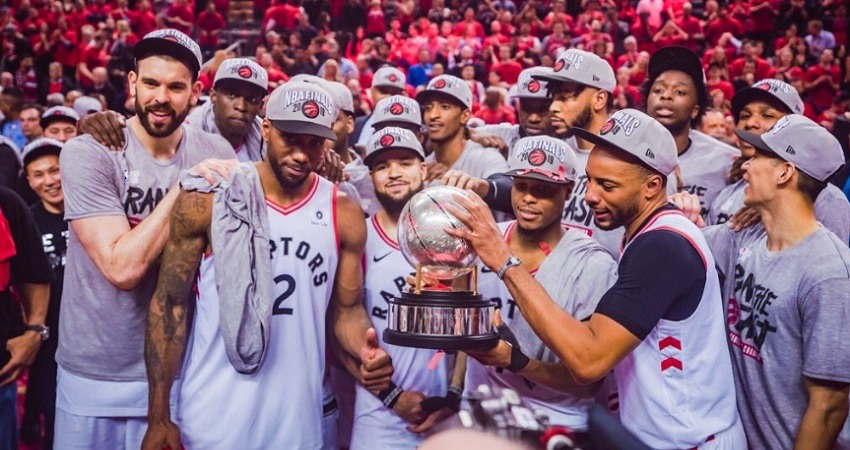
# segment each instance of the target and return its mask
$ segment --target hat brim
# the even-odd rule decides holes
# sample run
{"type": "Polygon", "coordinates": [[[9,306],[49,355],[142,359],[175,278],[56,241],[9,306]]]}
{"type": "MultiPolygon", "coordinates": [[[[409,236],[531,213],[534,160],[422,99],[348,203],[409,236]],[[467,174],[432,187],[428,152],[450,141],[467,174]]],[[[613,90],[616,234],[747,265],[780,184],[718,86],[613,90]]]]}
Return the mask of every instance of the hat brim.
{"type": "Polygon", "coordinates": [[[550,183],[566,185],[575,181],[568,179],[558,180],[539,172],[527,171],[527,169],[514,169],[503,173],[505,175],[514,178],[526,178],[533,179],[550,183]]]}
{"type": "Polygon", "coordinates": [[[406,147],[396,146],[391,146],[389,147],[381,148],[365,156],[363,160],[364,165],[371,169],[373,163],[375,159],[382,154],[392,150],[400,150],[408,152],[424,161],[424,156],[415,150],[406,147]]]}
{"type": "Polygon", "coordinates": [[[249,81],[231,78],[223,78],[214,82],[213,89],[225,88],[225,90],[232,89],[246,89],[250,91],[255,92],[259,95],[264,95],[268,94],[268,90],[259,85],[249,81]]]}
{"type": "Polygon", "coordinates": [[[746,142],[754,147],[758,150],[766,153],[778,155],[775,151],[768,146],[761,137],[762,136],[743,130],[739,129],[735,129],[734,132],[740,139],[746,142]]]}
{"type": "Polygon", "coordinates": [[[793,113],[790,107],[783,102],[779,97],[766,90],[753,87],[747,87],[742,89],[734,95],[731,101],[731,111],[736,123],[743,107],[754,101],[761,100],[774,106],[780,106],[782,110],[789,114],[793,113]]]}
{"type": "Polygon", "coordinates": [[[412,121],[400,120],[385,120],[374,122],[372,125],[373,130],[378,130],[379,128],[394,127],[399,127],[407,129],[415,133],[421,133],[421,124],[412,121]]]}
{"type": "Polygon", "coordinates": [[[464,109],[471,109],[471,105],[466,105],[462,100],[452,95],[442,91],[430,90],[423,90],[416,95],[416,101],[421,104],[435,99],[440,99],[447,100],[460,107],[464,109]]]}
{"type": "Polygon", "coordinates": [[[135,46],[133,50],[134,56],[137,61],[150,56],[161,55],[168,55],[174,57],[187,65],[188,68],[196,74],[200,73],[200,62],[195,54],[188,48],[172,40],[161,38],[148,38],[140,40],[135,46]]]}
{"type": "Polygon", "coordinates": [[[677,46],[672,46],[668,47],[664,47],[655,52],[650,59],[648,67],[648,79],[653,80],[666,71],[674,70],[683,72],[689,75],[692,79],[698,91],[705,91],[706,87],[705,81],[705,77],[702,64],[698,56],[692,51],[685,47],[677,46]]]}
{"type": "Polygon", "coordinates": [[[39,124],[41,128],[45,128],[56,122],[67,122],[76,125],[78,121],[71,116],[63,115],[52,115],[44,118],[41,118],[39,124]]]}
{"type": "Polygon", "coordinates": [[[334,141],[338,140],[332,129],[329,128],[316,123],[290,120],[271,120],[272,123],[279,131],[290,134],[302,134],[320,137],[334,141]]]}
{"type": "Polygon", "coordinates": [[[637,164],[665,177],[669,177],[669,173],[664,173],[660,170],[651,166],[637,156],[631,151],[605,138],[605,137],[581,128],[571,128],[571,132],[577,137],[585,140],[591,143],[595,146],[601,146],[621,152],[629,156],[637,164]]]}
{"type": "Polygon", "coordinates": [[[57,146],[53,145],[46,145],[37,148],[27,153],[23,158],[23,167],[25,167],[33,161],[43,156],[51,154],[58,156],[61,152],[61,148],[57,146]]]}
{"type": "Polygon", "coordinates": [[[551,90],[554,85],[558,85],[567,83],[571,83],[584,84],[577,80],[564,76],[557,76],[554,72],[548,74],[530,75],[533,80],[543,81],[547,83],[547,88],[551,90]]]}

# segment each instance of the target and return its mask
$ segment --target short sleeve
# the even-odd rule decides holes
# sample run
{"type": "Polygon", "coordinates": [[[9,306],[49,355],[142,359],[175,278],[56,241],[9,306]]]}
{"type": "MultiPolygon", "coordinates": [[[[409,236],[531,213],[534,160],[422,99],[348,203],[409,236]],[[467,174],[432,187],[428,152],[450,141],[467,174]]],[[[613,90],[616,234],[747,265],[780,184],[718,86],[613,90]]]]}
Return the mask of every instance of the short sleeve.
{"type": "Polygon", "coordinates": [[[830,185],[823,190],[816,200],[814,207],[817,220],[822,223],[824,227],[836,234],[844,243],[850,242],[850,203],[843,193],[836,187],[830,185]]]}
{"type": "Polygon", "coordinates": [[[810,378],[841,382],[850,382],[850,344],[850,329],[847,325],[850,321],[850,278],[836,278],[823,281],[817,284],[799,300],[801,315],[803,346],[803,375],[810,378]]]}
{"type": "Polygon", "coordinates": [[[117,215],[125,215],[116,178],[116,163],[105,148],[95,143],[91,137],[83,136],[67,141],[60,155],[60,164],[63,176],[63,189],[65,200],[65,220],[72,220],[98,216],[117,215]]]}

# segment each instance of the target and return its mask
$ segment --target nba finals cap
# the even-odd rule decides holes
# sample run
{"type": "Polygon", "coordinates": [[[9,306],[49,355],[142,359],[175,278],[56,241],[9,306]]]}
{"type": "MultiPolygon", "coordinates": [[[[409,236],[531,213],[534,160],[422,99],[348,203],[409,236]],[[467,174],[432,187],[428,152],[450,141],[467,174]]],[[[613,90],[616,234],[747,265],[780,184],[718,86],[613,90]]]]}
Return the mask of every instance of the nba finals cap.
{"type": "Polygon", "coordinates": [[[398,127],[387,127],[373,134],[368,141],[364,163],[366,166],[370,167],[376,156],[385,151],[398,149],[411,151],[424,161],[425,156],[423,148],[421,144],[414,133],[409,130],[398,127]]]}
{"type": "Polygon", "coordinates": [[[271,94],[267,103],[266,118],[282,132],[293,134],[306,134],[325,138],[331,140],[337,140],[332,128],[338,114],[339,108],[330,93],[318,85],[311,83],[295,83],[289,82],[275,89],[271,94]]]}
{"type": "Polygon", "coordinates": [[[395,88],[401,90],[405,89],[406,78],[404,73],[396,67],[381,67],[373,74],[372,86],[377,87],[386,87],[395,88]]]}
{"type": "Polygon", "coordinates": [[[401,123],[410,124],[417,127],[421,127],[422,123],[421,109],[418,103],[414,100],[402,95],[396,95],[382,99],[376,104],[372,118],[373,122],[372,126],[376,129],[382,125],[389,124],[393,126],[401,123]]]}
{"type": "Polygon", "coordinates": [[[76,98],[72,105],[75,112],[81,117],[92,113],[99,112],[103,111],[103,104],[97,99],[92,97],[86,96],[83,96],[76,98]]]}
{"type": "Polygon", "coordinates": [[[787,113],[800,114],[804,113],[804,104],[796,88],[782,81],[774,79],[765,79],[756,82],[751,86],[739,90],[733,97],[731,101],[731,108],[732,114],[736,122],[743,107],[752,102],[760,100],[772,104],[778,104],[784,107],[787,113]]]}
{"type": "Polygon", "coordinates": [[[612,94],[616,86],[616,76],[609,63],[597,55],[586,51],[575,49],[567,49],[559,55],[550,73],[531,76],[535,79],[555,83],[576,83],[600,89],[612,94]]]}
{"type": "Polygon", "coordinates": [[[22,157],[24,169],[30,163],[40,157],[49,154],[54,154],[58,156],[63,146],[63,143],[57,140],[49,138],[40,138],[31,142],[24,147],[22,157]]]}
{"type": "Polygon", "coordinates": [[[845,163],[843,151],[838,141],[828,130],[802,115],[792,114],[782,118],[772,127],[760,136],[740,129],[735,130],[736,136],[752,145],[758,150],[772,154],[795,165],[801,171],[824,183],[841,168],[845,163]]]}
{"type": "Polygon", "coordinates": [[[519,98],[536,99],[544,99],[548,98],[546,81],[533,78],[535,75],[544,76],[550,75],[553,71],[549,68],[541,67],[533,67],[524,70],[519,74],[515,97],[519,98]]]}
{"type": "Polygon", "coordinates": [[[602,128],[598,135],[581,128],[572,129],[576,136],[597,145],[615,149],[629,154],[637,158],[644,165],[665,176],[669,176],[678,165],[678,151],[673,136],[663,125],[651,117],[640,111],[633,109],[624,109],[614,113],[602,128]]]}
{"type": "Polygon", "coordinates": [[[449,75],[439,75],[431,80],[425,89],[416,95],[416,100],[421,104],[435,98],[447,98],[467,109],[472,109],[472,93],[468,84],[459,78],[449,75]]]}
{"type": "Polygon", "coordinates": [[[314,75],[303,74],[299,74],[291,77],[288,83],[309,83],[316,84],[329,93],[336,103],[339,109],[351,115],[354,115],[353,97],[350,90],[342,83],[330,81],[314,75]]]}
{"type": "Polygon", "coordinates": [[[137,61],[151,55],[168,55],[174,57],[187,65],[194,74],[198,74],[202,65],[202,56],[199,44],[185,34],[175,29],[159,29],[146,34],[133,48],[134,56],[137,61]]]}
{"type": "Polygon", "coordinates": [[[242,84],[266,93],[268,89],[268,74],[266,70],[258,64],[251,60],[246,58],[232,58],[224,61],[220,66],[215,75],[214,82],[214,87],[218,86],[220,82],[242,84]]]}
{"type": "Polygon", "coordinates": [[[531,178],[554,183],[564,184],[576,181],[576,172],[577,158],[575,153],[565,141],[548,136],[540,136],[538,137],[526,137],[517,141],[512,148],[508,164],[509,170],[504,174],[513,177],[531,178]]]}
{"type": "Polygon", "coordinates": [[[706,91],[706,84],[705,75],[702,64],[698,56],[688,48],[680,46],[670,46],[661,48],[652,55],[648,64],[648,79],[653,80],[661,74],[670,70],[676,70],[686,73],[693,81],[695,87],[698,94],[706,91]]]}
{"type": "Polygon", "coordinates": [[[55,106],[46,110],[42,115],[40,121],[40,125],[43,129],[55,122],[62,121],[72,123],[76,125],[80,117],[74,109],[63,106],[55,106]]]}

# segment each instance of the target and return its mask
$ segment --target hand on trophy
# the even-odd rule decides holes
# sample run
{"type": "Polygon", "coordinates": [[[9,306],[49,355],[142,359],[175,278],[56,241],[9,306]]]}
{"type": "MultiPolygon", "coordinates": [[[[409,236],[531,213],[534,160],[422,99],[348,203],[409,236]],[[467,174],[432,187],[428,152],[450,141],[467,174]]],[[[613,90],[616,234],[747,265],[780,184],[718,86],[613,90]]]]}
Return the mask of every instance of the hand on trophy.
{"type": "MultiPolygon", "coordinates": [[[[483,365],[500,368],[506,368],[510,366],[511,362],[511,355],[512,347],[504,339],[500,339],[495,347],[487,350],[467,350],[466,353],[483,365]]],[[[500,315],[500,311],[496,310],[493,320],[493,325],[496,327],[502,326],[503,322],[500,315]]]]}
{"type": "Polygon", "coordinates": [[[469,229],[446,227],[445,232],[452,236],[466,240],[484,264],[494,271],[498,271],[511,255],[507,244],[492,215],[489,208],[483,200],[477,195],[455,195],[454,199],[462,208],[458,208],[451,204],[446,205],[446,209],[469,229]]]}
{"type": "Polygon", "coordinates": [[[361,364],[360,367],[360,381],[366,389],[376,395],[390,385],[392,375],[394,371],[391,358],[387,352],[380,347],[375,329],[370,327],[366,333],[366,340],[360,351],[361,364]]]}

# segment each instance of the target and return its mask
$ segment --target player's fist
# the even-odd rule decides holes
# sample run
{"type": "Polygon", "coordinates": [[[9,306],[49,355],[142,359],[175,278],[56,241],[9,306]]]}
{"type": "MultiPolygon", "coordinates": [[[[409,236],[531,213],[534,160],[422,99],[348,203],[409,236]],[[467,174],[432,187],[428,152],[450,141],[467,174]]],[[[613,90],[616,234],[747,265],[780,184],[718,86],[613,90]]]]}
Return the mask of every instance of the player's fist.
{"type": "Polygon", "coordinates": [[[149,420],[148,427],[141,446],[142,450],[180,450],[184,449],[180,441],[180,432],[178,427],[168,418],[163,420],[149,420]]]}
{"type": "Polygon", "coordinates": [[[366,331],[365,342],[360,352],[361,365],[360,366],[360,381],[366,389],[376,395],[390,385],[391,377],[394,371],[391,358],[387,352],[379,346],[377,334],[374,328],[370,328],[366,331]]]}

